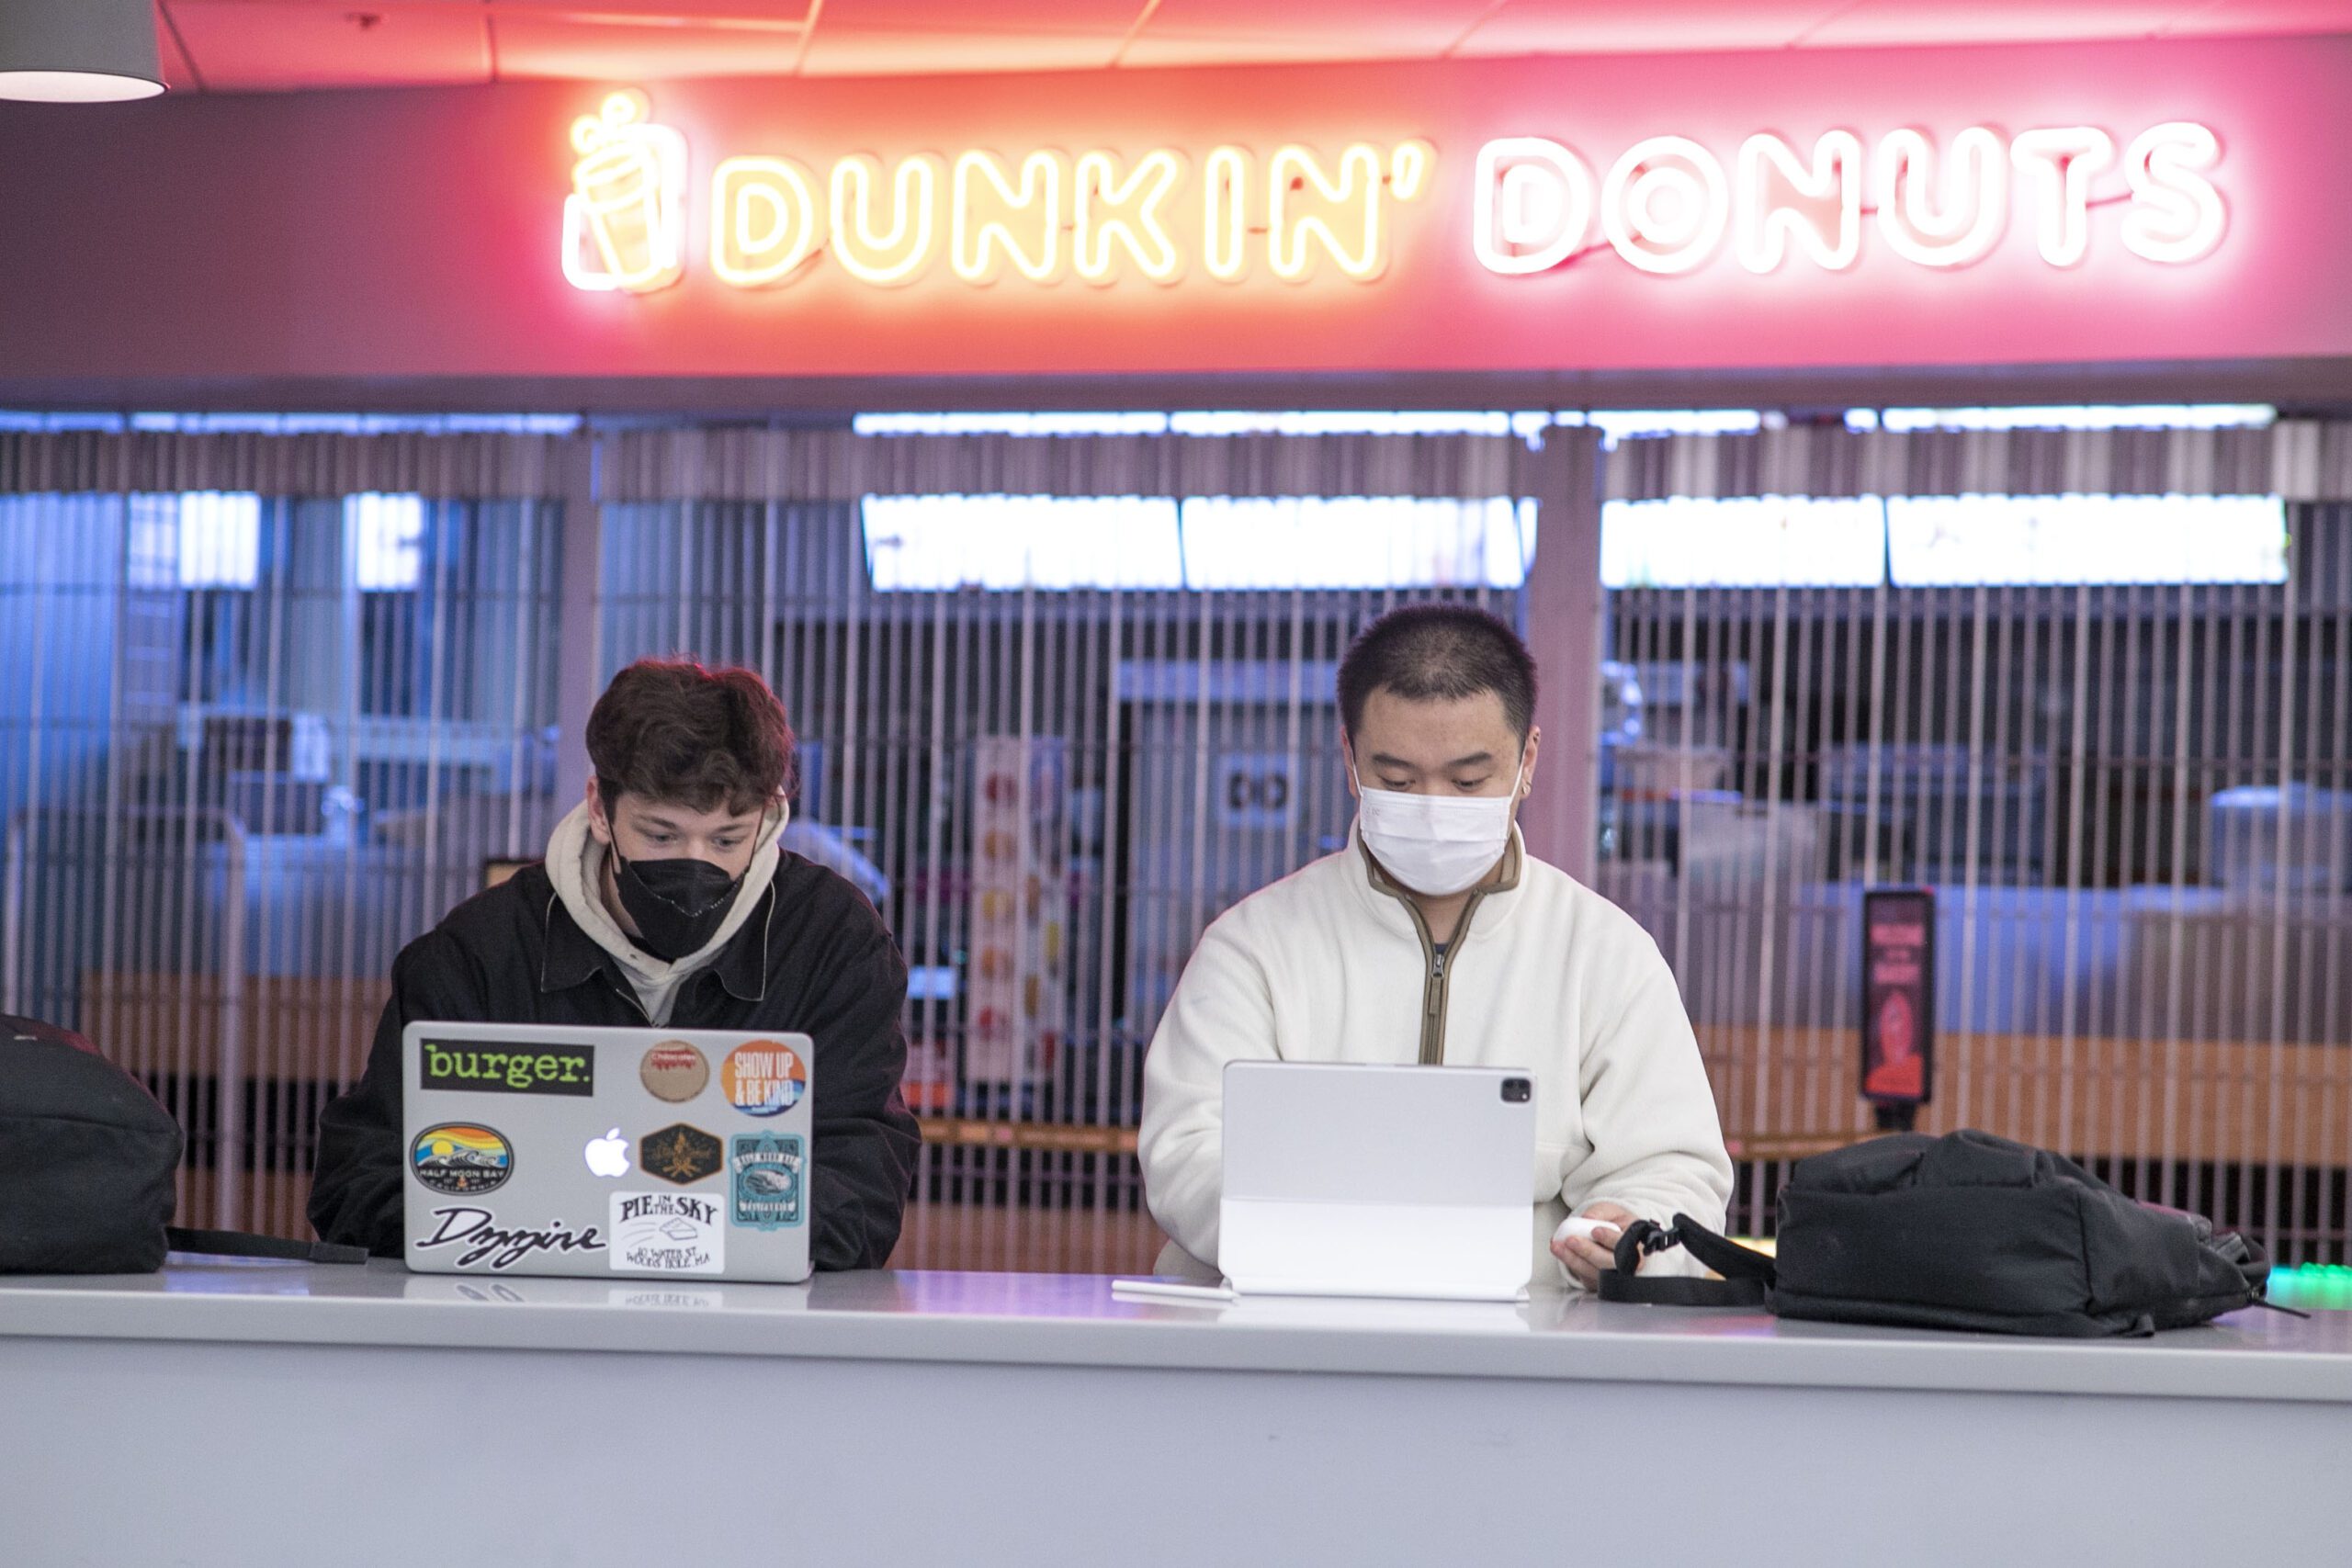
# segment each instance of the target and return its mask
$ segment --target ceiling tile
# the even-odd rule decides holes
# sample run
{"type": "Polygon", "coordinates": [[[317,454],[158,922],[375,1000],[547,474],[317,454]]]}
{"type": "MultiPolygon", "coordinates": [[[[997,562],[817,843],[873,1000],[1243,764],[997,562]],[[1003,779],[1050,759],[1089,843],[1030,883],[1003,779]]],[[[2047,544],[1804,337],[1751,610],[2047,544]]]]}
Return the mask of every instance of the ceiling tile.
{"type": "Polygon", "coordinates": [[[1358,59],[1438,56],[1494,9],[1494,0],[1295,0],[1272,7],[1261,0],[1163,0],[1145,22],[1125,59],[1137,63],[1137,47],[1181,51],[1192,46],[1215,58],[1235,58],[1226,51],[1235,45],[1263,44],[1258,57],[1270,60],[1307,58],[1358,59]]]}
{"type": "Polygon", "coordinates": [[[1200,36],[1179,34],[1165,36],[1148,33],[1133,39],[1118,55],[1117,64],[1127,67],[1165,67],[1264,63],[1300,63],[1431,59],[1441,56],[1447,45],[1375,36],[1347,38],[1325,36],[1200,36]]]}
{"type": "Polygon", "coordinates": [[[2222,4],[2199,6],[2163,29],[2170,36],[2324,32],[2352,33],[2352,0],[2222,0],[2222,4]]]}
{"type": "Polygon", "coordinates": [[[648,81],[703,77],[789,74],[800,58],[803,30],[797,21],[755,18],[756,25],[674,20],[650,25],[641,21],[588,20],[580,16],[537,13],[502,5],[493,9],[492,29],[498,75],[503,79],[535,78],[648,81]]]}
{"type": "Polygon", "coordinates": [[[790,73],[844,75],[1004,73],[1148,66],[1508,55],[1964,43],[2078,39],[2352,32],[2352,0],[824,0],[812,31],[805,26],[814,0],[165,0],[187,53],[164,39],[165,75],[173,86],[236,90],[480,82],[491,75],[492,35],[500,76],[641,80],[790,73]]]}
{"type": "Polygon", "coordinates": [[[826,0],[820,16],[819,37],[832,29],[930,30],[944,33],[1108,31],[1123,35],[1148,8],[1147,0],[826,0]]]}
{"type": "Polygon", "coordinates": [[[922,74],[1101,69],[1111,64],[1148,0],[826,0],[803,69],[809,75],[922,74]]]}
{"type": "Polygon", "coordinates": [[[210,90],[242,90],[479,83],[490,79],[483,14],[479,7],[438,4],[289,5],[261,0],[172,0],[171,14],[194,65],[210,90]]]}
{"type": "MultiPolygon", "coordinates": [[[[805,26],[809,0],[480,0],[496,14],[532,13],[544,18],[645,25],[666,25],[681,21],[702,20],[774,25],[805,26]]],[[[444,0],[450,4],[471,4],[475,0],[444,0]]]]}
{"type": "Polygon", "coordinates": [[[1101,69],[1111,64],[1125,35],[1125,28],[1096,31],[938,31],[833,26],[830,7],[822,14],[801,69],[808,75],[910,75],[1101,69]]]}
{"type": "Polygon", "coordinates": [[[1804,47],[1952,44],[2143,38],[2157,34],[2165,25],[2209,6],[2195,0],[1863,0],[1823,21],[1801,40],[1804,47]]]}
{"type": "Polygon", "coordinates": [[[1511,0],[1476,27],[1455,51],[1461,56],[1733,51],[1782,48],[1838,8],[1838,0],[1668,0],[1637,8],[1610,0],[1511,0]]]}

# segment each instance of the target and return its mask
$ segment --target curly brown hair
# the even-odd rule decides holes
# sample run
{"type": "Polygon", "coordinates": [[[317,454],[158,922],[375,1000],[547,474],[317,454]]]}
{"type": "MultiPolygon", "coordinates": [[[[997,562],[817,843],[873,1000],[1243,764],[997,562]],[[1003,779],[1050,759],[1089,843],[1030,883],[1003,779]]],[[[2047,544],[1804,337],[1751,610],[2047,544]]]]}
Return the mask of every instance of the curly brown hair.
{"type": "Polygon", "coordinates": [[[760,809],[797,784],[794,732],[781,702],[759,673],[741,667],[707,668],[690,657],[640,660],[621,670],[591,711],[584,737],[605,811],[612,811],[624,792],[707,813],[723,805],[731,815],[760,809]]]}

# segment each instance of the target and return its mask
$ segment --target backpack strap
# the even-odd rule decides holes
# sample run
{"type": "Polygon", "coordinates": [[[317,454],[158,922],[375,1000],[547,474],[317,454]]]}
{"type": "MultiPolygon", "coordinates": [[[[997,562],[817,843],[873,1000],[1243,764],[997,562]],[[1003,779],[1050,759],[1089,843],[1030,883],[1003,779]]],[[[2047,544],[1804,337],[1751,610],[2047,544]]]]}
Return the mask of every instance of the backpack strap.
{"type": "Polygon", "coordinates": [[[1777,1279],[1773,1258],[1733,1242],[1678,1213],[1670,1228],[1640,1219],[1623,1229],[1615,1247],[1615,1268],[1600,1272],[1598,1294],[1605,1301],[1679,1306],[1730,1308],[1769,1308],[1770,1291],[1777,1279]],[[1642,1257],[1680,1245],[1702,1263],[1723,1276],[1720,1280],[1643,1276],[1636,1271],[1642,1257]]]}
{"type": "Polygon", "coordinates": [[[189,1229],[169,1225],[165,1232],[168,1247],[172,1251],[225,1257],[269,1258],[332,1264],[364,1264],[370,1254],[363,1247],[322,1242],[307,1242],[243,1232],[189,1229]]]}

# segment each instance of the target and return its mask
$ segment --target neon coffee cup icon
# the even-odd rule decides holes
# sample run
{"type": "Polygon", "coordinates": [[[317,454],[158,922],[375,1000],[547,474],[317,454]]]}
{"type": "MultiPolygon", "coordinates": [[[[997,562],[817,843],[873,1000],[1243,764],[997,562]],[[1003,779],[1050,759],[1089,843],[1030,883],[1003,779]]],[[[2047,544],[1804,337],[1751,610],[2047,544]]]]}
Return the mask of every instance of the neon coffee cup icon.
{"type": "Polygon", "coordinates": [[[626,91],[608,95],[596,116],[582,116],[573,122],[570,140],[580,158],[571,170],[572,192],[564,202],[564,269],[573,286],[591,291],[651,292],[674,283],[682,273],[682,195],[685,175],[685,143],[674,130],[647,122],[650,108],[643,95],[626,91]]]}

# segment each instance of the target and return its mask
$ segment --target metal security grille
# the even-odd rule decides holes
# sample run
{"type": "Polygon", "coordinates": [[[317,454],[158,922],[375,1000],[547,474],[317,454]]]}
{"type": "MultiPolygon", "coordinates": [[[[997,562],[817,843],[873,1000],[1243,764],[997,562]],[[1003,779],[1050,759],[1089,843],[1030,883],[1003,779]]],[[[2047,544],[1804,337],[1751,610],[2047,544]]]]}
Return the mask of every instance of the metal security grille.
{"type": "Polygon", "coordinates": [[[483,444],[186,442],[117,437],[62,451],[19,440],[5,457],[76,488],[0,494],[0,818],[6,820],[5,904],[0,906],[0,1007],[79,1028],[154,1089],[188,1134],[178,1196],[182,1222],[302,1234],[317,1111],[365,1060],[397,949],[480,884],[484,856],[535,852],[546,834],[553,772],[555,582],[561,536],[543,501],[510,494],[500,459],[537,467],[536,443],[495,452],[483,444]]]}
{"type": "MultiPolygon", "coordinates": [[[[1584,585],[1538,571],[1518,588],[1464,564],[1525,557],[1528,497],[1543,498],[1550,546],[1590,472],[1509,436],[944,437],[725,430],[569,436],[0,435],[0,1006],[79,1027],[156,1089],[190,1132],[183,1216],[299,1234],[318,1105],[358,1071],[397,952],[506,859],[533,857],[582,788],[578,726],[612,670],[649,652],[751,663],[776,684],[805,742],[793,843],[868,889],[913,966],[908,1094],[928,1122],[921,1184],[899,1260],[941,1266],[1134,1269],[1157,1247],[1133,1175],[1140,1055],[1198,931],[1230,903],[1340,841],[1351,812],[1336,760],[1330,672],[1357,626],[1407,598],[1470,598],[1525,625],[1554,671],[1575,667],[1584,585]],[[1409,572],[1375,571],[1351,536],[1310,575],[1268,589],[1185,549],[1182,505],[1316,498],[1434,502],[1430,550],[1409,572]],[[1013,497],[990,518],[1024,528],[1062,503],[1168,506],[1053,536],[1017,563],[923,574],[924,511],[895,533],[869,528],[870,498],[1013,497]]],[[[1576,864],[1598,834],[1598,882],[1655,932],[1681,979],[1747,1177],[1736,1224],[1762,1229],[1785,1156],[1857,1134],[1855,910],[1866,885],[1927,881],[1939,889],[1938,1125],[1977,1124],[2086,1156],[2111,1180],[2260,1231],[2289,1258],[2343,1258],[2352,1134],[2347,926],[2346,640],[2352,623],[2352,435],[2332,424],[2261,431],[1859,434],[1810,430],[1623,442],[1606,461],[1610,496],[2284,494],[2293,502],[2285,581],[2217,586],[1628,588],[1608,595],[1598,756],[1604,794],[1550,853],[1576,864]]],[[[1264,517],[1224,523],[1280,556],[1264,517]]]]}
{"type": "Polygon", "coordinates": [[[857,880],[883,911],[915,969],[909,1089],[930,1136],[902,1261],[1004,1267],[1146,1268],[1159,1243],[1141,1207],[1132,1156],[1142,1049],[1200,928],[1234,900],[1340,841],[1350,812],[1335,759],[1330,671],[1358,625],[1408,597],[1465,597],[1518,615],[1519,592],[1485,586],[1478,562],[1524,562],[1539,480],[1524,442],[1508,437],[1272,438],[1031,441],[676,432],[634,437],[21,435],[0,438],[0,820],[6,824],[0,1007],[75,1026],[154,1089],[188,1131],[182,1219],[300,1235],[318,1108],[356,1077],[373,1038],[393,955],[507,860],[535,856],[584,781],[577,732],[595,691],[628,660],[671,651],[757,667],[777,686],[803,738],[793,846],[857,880]],[[904,555],[877,561],[860,503],[867,495],[1150,502],[1389,497],[1425,505],[1422,571],[1332,550],[1281,591],[1088,578],[1048,552],[1009,584],[909,586],[904,555]]]}
{"type": "MultiPolygon", "coordinates": [[[[849,446],[748,434],[694,443],[661,436],[606,457],[623,477],[602,509],[602,675],[639,656],[680,651],[754,664],[774,682],[799,732],[801,777],[788,847],[834,866],[865,887],[898,937],[913,973],[907,1095],[927,1125],[917,1194],[899,1257],[934,1266],[1126,1269],[1148,1268],[1159,1241],[1144,1211],[1133,1153],[1144,1049],[1200,930],[1238,898],[1343,842],[1351,811],[1337,753],[1332,672],[1355,628],[1392,605],[1419,598],[1467,599],[1515,619],[1520,593],[1483,585],[1245,591],[1120,586],[1118,575],[1149,543],[1130,536],[1102,558],[1110,585],[1046,559],[986,587],[983,567],[951,587],[888,587],[927,574],[899,538],[868,530],[862,497],[1027,496],[986,515],[1006,528],[1061,498],[1220,495],[1269,490],[1268,470],[1334,444],[1161,443],[887,437],[849,446]],[[664,488],[733,491],[702,499],[631,499],[664,488]]],[[[1435,520],[1453,559],[1524,558],[1528,513],[1490,508],[1475,482],[1435,520]]],[[[1368,490],[1362,464],[1333,463],[1276,482],[1314,496],[1368,490]]],[[[988,525],[950,508],[933,544],[988,525]]],[[[1406,493],[1446,484],[1445,466],[1428,464],[1406,493]]],[[[1343,579],[1352,565],[1326,559],[1317,569],[1343,579]]],[[[1507,462],[1487,491],[1509,493],[1507,462]]]]}
{"type": "MultiPolygon", "coordinates": [[[[1618,735],[1604,787],[1602,886],[1651,929],[1679,975],[1726,1121],[1749,1156],[1734,1224],[1765,1229],[1787,1156],[1859,1134],[1860,894],[1871,885],[1936,887],[1938,1078],[1923,1128],[1980,1127],[2074,1154],[2125,1190],[2250,1230],[2289,1260],[2344,1258],[2352,1142],[2352,1001],[2345,979],[2352,954],[2352,793],[2346,793],[2346,637],[2352,631],[2352,513],[2339,504],[2293,504],[2284,582],[2115,586],[1631,588],[1611,593],[1607,647],[1613,679],[1639,694],[1640,736],[1618,735]]],[[[2059,452],[2077,491],[2159,492],[2182,478],[2184,443],[1984,442],[1928,435],[1891,455],[1883,442],[1815,442],[1811,453],[1666,443],[1622,456],[1616,494],[1763,494],[1800,475],[1828,495],[1975,491],[2004,471],[2024,495],[2046,490],[2059,452]]],[[[2271,461],[2303,438],[2246,432],[2210,443],[2188,488],[2336,490],[2319,468],[2271,461]]]]}

